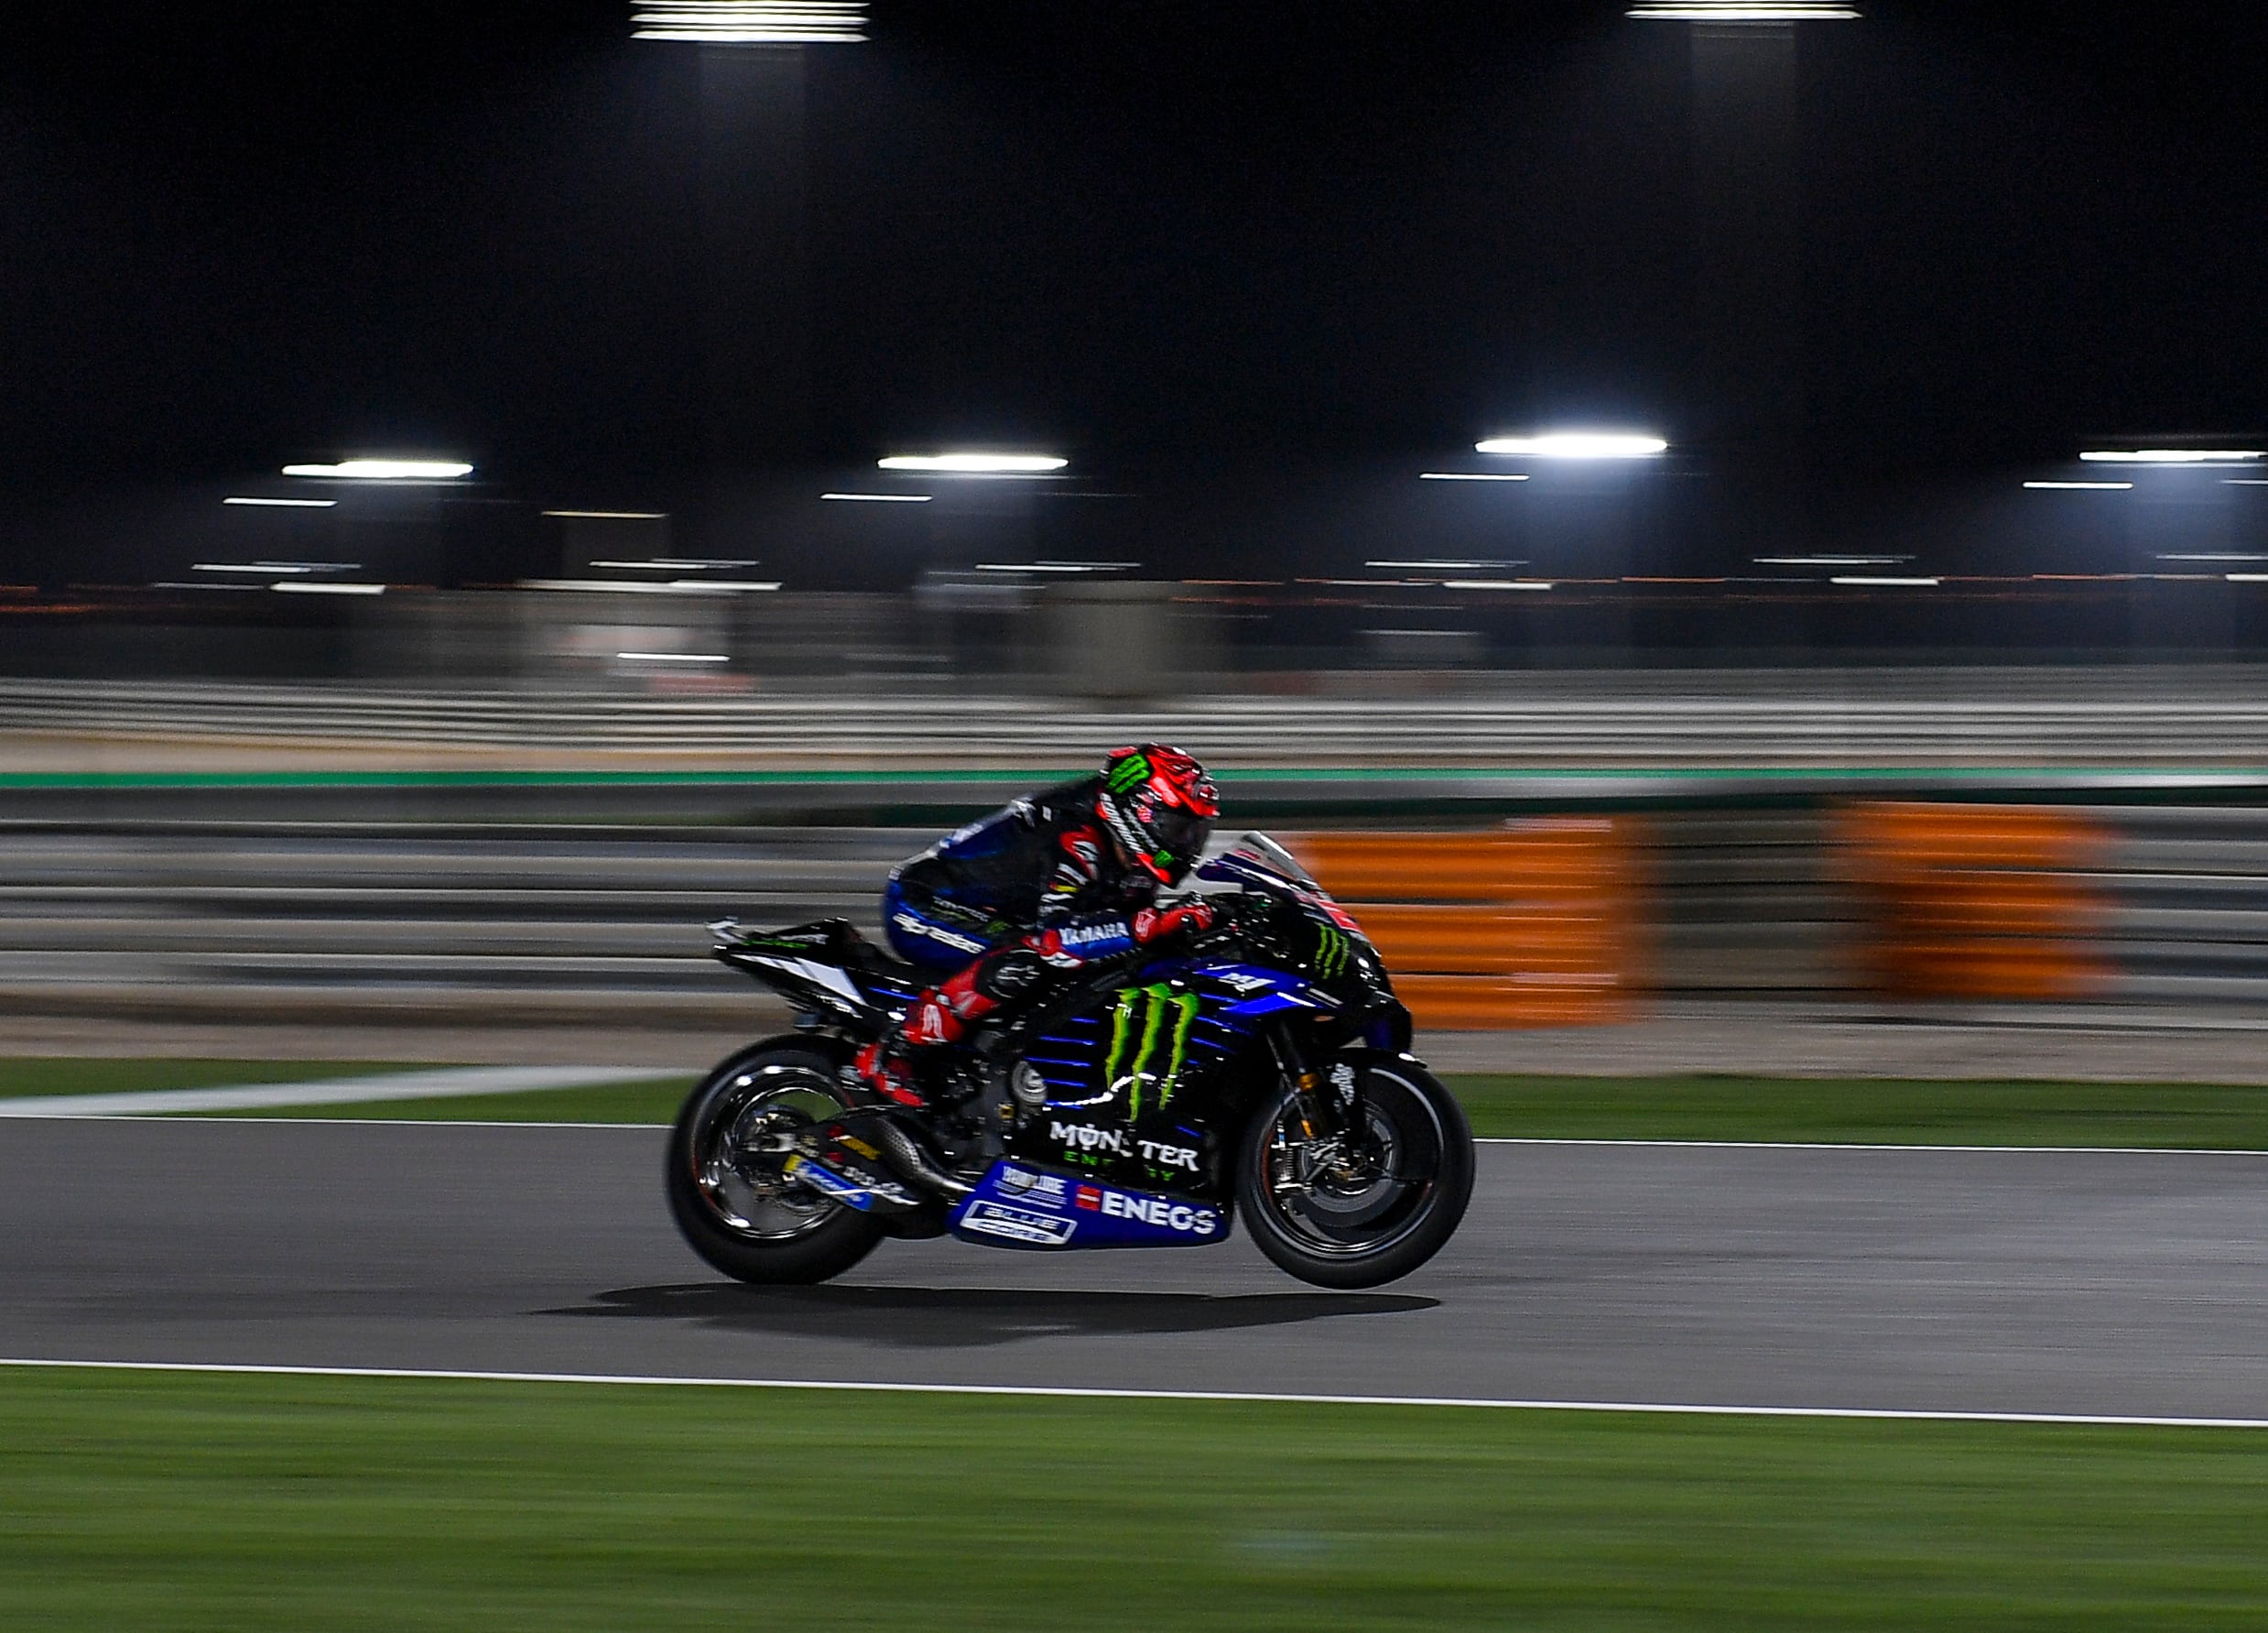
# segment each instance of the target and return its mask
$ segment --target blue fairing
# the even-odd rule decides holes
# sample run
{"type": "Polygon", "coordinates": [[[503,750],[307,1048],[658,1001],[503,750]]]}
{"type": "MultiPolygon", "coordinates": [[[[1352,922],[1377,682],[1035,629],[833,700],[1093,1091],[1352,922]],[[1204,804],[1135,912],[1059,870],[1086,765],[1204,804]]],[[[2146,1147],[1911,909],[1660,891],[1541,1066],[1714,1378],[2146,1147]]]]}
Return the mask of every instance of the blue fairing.
{"type": "MultiPolygon", "coordinates": [[[[1202,1009],[1192,1019],[1187,1040],[1186,1074],[1193,1078],[1250,1042],[1261,1018],[1281,1009],[1327,1007],[1302,977],[1273,967],[1236,962],[1191,963],[1179,959],[1154,960],[1127,977],[1129,988],[1174,982],[1206,994],[1202,1009]]],[[[1111,1087],[1101,1072],[1112,1039],[1109,1010],[1096,1009],[1056,1022],[1026,1049],[1025,1058],[1047,1085],[1049,1106],[1084,1108],[1108,1097],[1111,1087]]]]}
{"type": "Polygon", "coordinates": [[[1220,1241],[1230,1233],[1231,1216],[1227,1204],[1136,1190],[1004,1159],[995,1163],[974,1191],[954,1207],[948,1223],[955,1235],[981,1245],[1041,1250],[1201,1246],[1220,1241]]]}

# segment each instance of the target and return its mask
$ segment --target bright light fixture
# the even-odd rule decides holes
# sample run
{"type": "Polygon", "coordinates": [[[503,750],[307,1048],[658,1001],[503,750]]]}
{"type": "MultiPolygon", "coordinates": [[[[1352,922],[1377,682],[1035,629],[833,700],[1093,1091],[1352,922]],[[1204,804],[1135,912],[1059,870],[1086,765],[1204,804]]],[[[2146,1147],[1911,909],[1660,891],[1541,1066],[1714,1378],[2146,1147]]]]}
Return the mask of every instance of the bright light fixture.
{"type": "Polygon", "coordinates": [[[1867,587],[1935,587],[1939,585],[1941,581],[1935,577],[1854,576],[1834,576],[1829,581],[1835,585],[1867,587]]]}
{"type": "Polygon", "coordinates": [[[959,452],[928,455],[891,455],[877,461],[880,469],[982,474],[1044,474],[1060,470],[1069,464],[1068,459],[1052,455],[959,452]]]}
{"type": "Polygon", "coordinates": [[[281,474],[290,476],[331,479],[365,480],[454,480],[472,474],[473,465],[456,462],[384,459],[353,459],[331,464],[311,463],[286,465],[281,474]]]}
{"type": "Polygon", "coordinates": [[[865,0],[657,0],[633,5],[634,38],[731,45],[851,43],[865,40],[865,0]]]}
{"type": "Polygon", "coordinates": [[[1515,580],[1446,580],[1441,586],[1446,589],[1481,591],[1550,591],[1557,586],[1551,582],[1515,580]]]}
{"type": "Polygon", "coordinates": [[[1125,571],[1140,566],[1137,562],[1068,561],[1039,561],[1025,563],[977,563],[974,570],[979,572],[1032,573],[1085,573],[1125,571]]]}
{"type": "Polygon", "coordinates": [[[1624,15],[1643,20],[1677,20],[1725,23],[1779,23],[1818,20],[1854,20],[1863,14],[1852,5],[1828,3],[1807,4],[1801,0],[1788,0],[1780,4],[1712,3],[1709,0],[1662,0],[1633,5],[1624,15]]]}
{"type": "Polygon", "coordinates": [[[893,503],[929,503],[933,496],[929,495],[859,493],[855,492],[827,492],[819,495],[822,500],[830,501],[893,503]]]}
{"type": "Polygon", "coordinates": [[[1420,474],[1420,480],[1432,481],[1484,482],[1524,482],[1531,479],[1527,474],[1445,473],[1428,472],[1420,474]]]}
{"type": "Polygon", "coordinates": [[[1589,432],[1557,432],[1531,437],[1492,438],[1476,443],[1476,452],[1488,454],[1583,460],[1652,458],[1666,452],[1668,445],[1663,439],[1644,434],[1589,432]]]}
{"type": "Polygon", "coordinates": [[[2268,582],[2268,573],[2246,572],[2233,572],[2224,575],[2227,582],[2268,582]]]}
{"type": "Polygon", "coordinates": [[[2130,491],[2135,485],[2130,482],[2040,481],[2025,481],[2023,487],[2032,490],[2078,491],[2130,491]]]}
{"type": "Polygon", "coordinates": [[[2268,452],[2241,450],[2141,449],[2127,451],[2084,451],[2078,455],[2081,461],[2097,463],[2189,464],[2254,461],[2268,457],[2268,452]]]}
{"type": "Polygon", "coordinates": [[[667,519],[668,513],[564,509],[548,509],[539,513],[546,517],[584,519],[667,519]]]}
{"type": "Polygon", "coordinates": [[[1524,559],[1472,560],[1422,559],[1418,560],[1367,560],[1364,565],[1375,569],[1403,569],[1474,571],[1493,568],[1501,569],[1525,564],[1524,559]]]}
{"type": "Polygon", "coordinates": [[[308,582],[294,580],[285,580],[271,583],[268,587],[273,592],[318,594],[369,596],[384,594],[386,586],[382,584],[329,582],[308,582]]]}
{"type": "Polygon", "coordinates": [[[597,560],[589,564],[595,568],[638,571],[667,569],[700,571],[753,567],[759,564],[758,559],[717,559],[650,558],[640,561],[622,560],[597,560]]]}
{"type": "Polygon", "coordinates": [[[270,507],[334,507],[337,500],[328,499],[266,497],[257,496],[229,496],[222,500],[224,506],[270,507]]]}
{"type": "Polygon", "coordinates": [[[1851,566],[1891,565],[1912,560],[1911,555],[1833,555],[1814,554],[1751,559],[1757,564],[1796,566],[1851,566]]]}
{"type": "Polygon", "coordinates": [[[617,659],[649,662],[672,663],[719,664],[730,663],[729,655],[714,654],[692,654],[639,651],[622,651],[615,654],[617,659]]]}

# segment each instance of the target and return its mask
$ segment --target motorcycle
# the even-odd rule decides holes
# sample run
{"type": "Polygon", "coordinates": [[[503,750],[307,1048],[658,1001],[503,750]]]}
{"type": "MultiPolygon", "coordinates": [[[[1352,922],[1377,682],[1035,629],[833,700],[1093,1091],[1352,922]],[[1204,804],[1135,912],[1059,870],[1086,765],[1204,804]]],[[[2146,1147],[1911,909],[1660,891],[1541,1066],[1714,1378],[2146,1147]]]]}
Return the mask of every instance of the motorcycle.
{"type": "Polygon", "coordinates": [[[717,923],[714,956],[772,987],[796,1008],[798,1032],[763,1040],[724,1061],[692,1091],[676,1121],[667,1150],[667,1189],[674,1219],[695,1251],[723,1274],[754,1283],[815,1283],[842,1274],[887,1239],[952,1236],[976,1245],[1041,1251],[1204,1246],[1225,1240],[1239,1215],[1260,1250],[1294,1278],[1333,1289],[1373,1287],[1416,1270],[1451,1237],[1468,1204],[1475,1167],[1470,1128],[1455,1097],[1411,1053],[1411,1019],[1361,927],[1285,849],[1252,833],[1195,870],[1215,910],[1214,928],[1136,967],[1115,966],[994,1030],[953,1061],[919,1111],[870,1091],[850,1063],[860,1044],[884,1035],[926,983],[839,919],[765,933],[717,923]]]}

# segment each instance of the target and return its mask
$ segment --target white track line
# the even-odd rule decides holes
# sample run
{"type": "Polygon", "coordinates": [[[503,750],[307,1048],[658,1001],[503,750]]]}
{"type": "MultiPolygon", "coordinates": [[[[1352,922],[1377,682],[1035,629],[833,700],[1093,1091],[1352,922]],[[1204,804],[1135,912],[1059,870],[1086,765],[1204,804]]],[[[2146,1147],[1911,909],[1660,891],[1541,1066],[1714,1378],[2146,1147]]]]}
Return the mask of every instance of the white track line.
{"type": "Polygon", "coordinates": [[[649,1067],[557,1066],[483,1066],[296,1082],[92,1094],[0,1098],[0,1117],[117,1116],[461,1097],[600,1085],[679,1076],[678,1072],[649,1067]]]}
{"type": "Polygon", "coordinates": [[[2268,1430],[2268,1419],[1783,1406],[1351,1395],[659,1376],[0,1357],[0,1367],[481,1382],[731,1388],[1085,1399],[1119,1399],[1601,1413],[2155,1428],[2268,1430]]]}

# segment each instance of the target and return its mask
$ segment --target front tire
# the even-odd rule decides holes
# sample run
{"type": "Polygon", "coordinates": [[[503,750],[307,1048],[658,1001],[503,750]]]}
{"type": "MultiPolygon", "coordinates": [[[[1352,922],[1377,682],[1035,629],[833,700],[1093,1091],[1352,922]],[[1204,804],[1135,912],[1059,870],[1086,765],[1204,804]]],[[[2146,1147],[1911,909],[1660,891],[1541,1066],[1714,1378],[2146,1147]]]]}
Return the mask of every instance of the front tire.
{"type": "Polygon", "coordinates": [[[845,1108],[836,1080],[839,1054],[799,1040],[781,1040],[754,1046],[719,1065],[688,1097],[675,1123],[667,1149],[666,1183],[672,1215],[689,1244],[710,1266],[750,1284],[798,1285],[825,1281],[852,1268],[871,1252],[885,1234],[874,1220],[786,1177],[781,1170],[787,1153],[770,1149],[798,1127],[830,1119],[845,1108]]]}
{"type": "Polygon", "coordinates": [[[1309,1138],[1300,1123],[1297,1095],[1288,1085],[1254,1116],[1242,1145],[1237,1188],[1240,1211],[1256,1245],[1280,1269],[1312,1284],[1337,1289],[1368,1288],[1396,1280],[1428,1261],[1453,1235],[1469,1203],[1476,1162],[1469,1124],[1456,1098],[1429,1072],[1406,1060],[1375,1059],[1360,1064],[1369,1140],[1352,1143],[1309,1138]]]}

